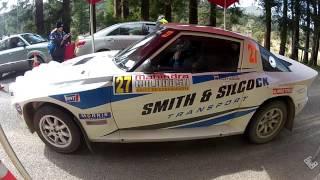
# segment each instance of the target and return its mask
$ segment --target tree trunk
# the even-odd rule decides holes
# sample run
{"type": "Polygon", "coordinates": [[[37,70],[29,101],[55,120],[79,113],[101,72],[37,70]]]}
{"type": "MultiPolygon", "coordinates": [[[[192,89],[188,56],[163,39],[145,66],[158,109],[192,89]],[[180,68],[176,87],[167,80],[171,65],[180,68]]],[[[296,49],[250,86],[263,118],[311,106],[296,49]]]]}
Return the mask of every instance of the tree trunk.
{"type": "Polygon", "coordinates": [[[308,61],[309,57],[308,59],[309,55],[308,57],[309,53],[309,49],[310,35],[310,19],[311,21],[310,17],[311,19],[310,14],[310,0],[306,0],[307,2],[307,19],[306,32],[306,36],[305,34],[306,38],[305,43],[304,54],[303,63],[307,64],[309,60],[308,61]]]}
{"type": "Polygon", "coordinates": [[[149,0],[141,0],[141,16],[142,20],[148,21],[149,19],[149,11],[150,5],[149,7],[150,3],[149,5],[149,0]]]}
{"type": "Polygon", "coordinates": [[[120,20],[122,12],[121,11],[121,0],[114,0],[114,16],[115,18],[119,18],[120,20]]]}
{"type": "Polygon", "coordinates": [[[315,66],[317,65],[318,54],[319,48],[319,38],[320,36],[319,23],[316,23],[315,21],[315,28],[313,40],[312,52],[310,62],[309,64],[315,66]]]}
{"type": "Polygon", "coordinates": [[[271,32],[271,2],[267,0],[265,2],[266,23],[266,27],[265,40],[264,45],[266,49],[270,50],[271,32]]]}
{"type": "Polygon", "coordinates": [[[172,22],[172,5],[171,0],[166,0],[165,3],[165,16],[166,20],[169,20],[167,21],[172,22]]]}
{"type": "Polygon", "coordinates": [[[96,6],[94,3],[92,11],[93,21],[93,33],[96,33],[96,6]]]}
{"type": "Polygon", "coordinates": [[[189,23],[192,24],[197,24],[198,22],[198,6],[197,2],[198,4],[197,0],[189,0],[189,23]]]}
{"type": "Polygon", "coordinates": [[[210,20],[209,25],[215,27],[216,27],[216,5],[212,3],[210,3],[210,18],[209,22],[210,20]]]}
{"type": "Polygon", "coordinates": [[[122,0],[122,17],[123,19],[127,19],[129,15],[129,4],[128,0],[122,0]]]}
{"type": "Polygon", "coordinates": [[[288,20],[287,12],[288,10],[288,0],[284,0],[283,3],[283,16],[281,22],[280,32],[281,30],[280,35],[280,40],[281,38],[280,47],[279,54],[281,55],[285,55],[286,46],[287,40],[287,36],[288,20]]]}
{"type": "Polygon", "coordinates": [[[299,0],[295,0],[294,3],[294,15],[295,13],[294,20],[293,34],[292,45],[292,51],[291,58],[297,60],[298,60],[298,56],[299,40],[299,29],[300,13],[300,5],[299,0]]]}
{"type": "Polygon", "coordinates": [[[70,0],[63,0],[63,5],[62,16],[62,20],[64,24],[64,31],[68,33],[70,32],[71,17],[71,13],[70,0]]]}
{"type": "Polygon", "coordinates": [[[44,23],[43,5],[43,0],[36,0],[35,3],[35,9],[36,7],[35,13],[35,17],[36,29],[37,33],[43,35],[45,34],[44,23]]]}

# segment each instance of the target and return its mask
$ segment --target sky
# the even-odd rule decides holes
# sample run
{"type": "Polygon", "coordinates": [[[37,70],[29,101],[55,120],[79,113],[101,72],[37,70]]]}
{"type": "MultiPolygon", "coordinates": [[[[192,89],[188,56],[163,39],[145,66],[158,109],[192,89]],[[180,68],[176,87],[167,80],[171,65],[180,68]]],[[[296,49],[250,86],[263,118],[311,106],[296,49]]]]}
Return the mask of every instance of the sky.
{"type": "Polygon", "coordinates": [[[238,6],[245,7],[252,6],[253,4],[257,4],[257,0],[240,0],[239,3],[240,1],[240,5],[238,6]]]}
{"type": "MultiPolygon", "coordinates": [[[[256,0],[240,0],[240,6],[243,7],[251,6],[254,2],[255,3],[256,0]]],[[[10,6],[16,3],[16,0],[0,0],[0,2],[4,2],[3,1],[5,2],[9,2],[9,6],[10,6]]]]}
{"type": "MultiPolygon", "coordinates": [[[[241,7],[246,7],[254,5],[252,4],[257,4],[257,0],[239,0],[240,4],[238,5],[241,7]]],[[[8,7],[10,7],[15,4],[16,4],[17,0],[0,0],[0,7],[2,6],[2,2],[8,2],[8,7]]]]}

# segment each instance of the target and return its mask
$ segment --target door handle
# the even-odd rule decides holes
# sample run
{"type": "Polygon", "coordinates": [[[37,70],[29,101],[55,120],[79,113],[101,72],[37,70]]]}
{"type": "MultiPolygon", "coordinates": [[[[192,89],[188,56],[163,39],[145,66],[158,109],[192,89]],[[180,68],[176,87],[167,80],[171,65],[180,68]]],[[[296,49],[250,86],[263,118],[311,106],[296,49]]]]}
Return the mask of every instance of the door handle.
{"type": "Polygon", "coordinates": [[[108,39],[107,41],[114,42],[116,40],[112,39],[108,39]]]}

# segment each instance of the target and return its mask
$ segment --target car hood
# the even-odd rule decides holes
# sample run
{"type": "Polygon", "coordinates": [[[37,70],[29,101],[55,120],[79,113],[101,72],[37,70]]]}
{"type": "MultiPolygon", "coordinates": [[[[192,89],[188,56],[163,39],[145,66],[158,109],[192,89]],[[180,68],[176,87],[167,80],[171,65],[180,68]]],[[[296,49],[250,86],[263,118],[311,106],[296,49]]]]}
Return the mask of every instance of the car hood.
{"type": "Polygon", "coordinates": [[[104,52],[92,54],[75,58],[62,63],[60,63],[53,61],[47,64],[42,64],[30,71],[28,71],[22,76],[16,77],[16,82],[11,84],[9,88],[11,93],[17,101],[23,101],[36,98],[59,94],[77,92],[88,90],[104,86],[109,83],[111,83],[113,75],[124,73],[124,71],[120,69],[113,63],[112,59],[118,51],[107,51],[109,52],[104,52]]]}

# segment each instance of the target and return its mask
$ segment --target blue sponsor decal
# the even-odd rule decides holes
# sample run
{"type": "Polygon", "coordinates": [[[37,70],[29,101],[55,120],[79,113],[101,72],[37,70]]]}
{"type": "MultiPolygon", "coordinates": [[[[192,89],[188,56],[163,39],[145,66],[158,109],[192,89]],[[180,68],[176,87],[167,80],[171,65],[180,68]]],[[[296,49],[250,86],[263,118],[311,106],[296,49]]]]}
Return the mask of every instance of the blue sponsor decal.
{"type": "Polygon", "coordinates": [[[111,118],[111,112],[107,112],[103,113],[97,113],[83,114],[79,114],[79,119],[82,120],[100,120],[107,119],[111,118]]]}
{"type": "Polygon", "coordinates": [[[227,78],[235,78],[237,76],[249,73],[253,73],[251,72],[231,72],[233,73],[216,74],[206,75],[194,76],[192,77],[193,83],[193,84],[197,84],[209,81],[218,80],[223,80],[227,78]]]}
{"type": "Polygon", "coordinates": [[[129,99],[137,97],[147,95],[145,94],[132,94],[118,95],[114,95],[112,86],[107,86],[109,87],[104,87],[86,91],[69,94],[65,94],[50,96],[50,97],[60,101],[65,102],[75,107],[82,109],[86,109],[95,107],[107,104],[111,102],[115,102],[129,99]],[[66,96],[71,99],[75,94],[79,94],[79,101],[81,96],[81,102],[70,101],[66,102],[66,96]]]}
{"type": "Polygon", "coordinates": [[[206,127],[214,125],[220,123],[236,118],[247,115],[248,114],[256,111],[257,108],[253,109],[244,111],[236,112],[230,114],[215,118],[204,121],[198,122],[192,124],[184,125],[175,128],[191,128],[206,127]]]}

